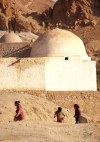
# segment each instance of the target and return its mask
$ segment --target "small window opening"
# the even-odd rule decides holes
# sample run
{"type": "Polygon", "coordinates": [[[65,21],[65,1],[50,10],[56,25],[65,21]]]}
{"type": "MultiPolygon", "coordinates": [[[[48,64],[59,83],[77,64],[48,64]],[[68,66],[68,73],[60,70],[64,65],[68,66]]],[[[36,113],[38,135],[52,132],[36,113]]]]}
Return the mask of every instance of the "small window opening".
{"type": "Polygon", "coordinates": [[[65,60],[68,60],[68,57],[65,57],[65,60]]]}

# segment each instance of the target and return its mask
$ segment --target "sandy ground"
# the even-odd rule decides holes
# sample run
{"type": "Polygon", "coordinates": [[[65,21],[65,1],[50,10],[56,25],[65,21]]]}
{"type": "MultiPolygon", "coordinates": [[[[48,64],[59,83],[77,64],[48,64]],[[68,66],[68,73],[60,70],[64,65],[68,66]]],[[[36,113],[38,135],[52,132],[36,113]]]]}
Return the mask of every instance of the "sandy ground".
{"type": "Polygon", "coordinates": [[[14,91],[0,91],[0,141],[3,142],[85,142],[100,142],[100,110],[100,92],[56,92],[34,91],[18,91],[12,90],[14,91]],[[15,107],[13,102],[17,100],[20,100],[23,107],[24,115],[25,113],[25,119],[19,122],[14,122],[13,120],[15,113],[16,108],[15,107]],[[86,123],[84,120],[84,124],[75,124],[75,121],[73,116],[74,114],[73,104],[77,102],[77,103],[81,106],[82,117],[84,113],[84,115],[87,121],[86,123]],[[66,116],[65,118],[65,122],[62,124],[56,122],[56,119],[53,118],[54,114],[54,113],[59,105],[63,108],[63,112],[64,112],[66,116]]]}
{"type": "Polygon", "coordinates": [[[100,142],[100,124],[90,124],[92,125],[86,124],[77,124],[79,125],[72,124],[74,125],[59,124],[55,122],[56,123],[37,123],[33,121],[34,122],[18,122],[14,123],[14,122],[7,125],[4,125],[0,124],[0,141],[5,142],[100,142]]]}

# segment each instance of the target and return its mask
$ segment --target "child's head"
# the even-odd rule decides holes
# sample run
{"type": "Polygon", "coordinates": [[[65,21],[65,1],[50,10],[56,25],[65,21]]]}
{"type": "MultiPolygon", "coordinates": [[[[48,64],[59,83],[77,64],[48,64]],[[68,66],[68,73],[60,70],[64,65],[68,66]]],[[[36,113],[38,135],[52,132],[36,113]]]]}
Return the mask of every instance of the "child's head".
{"type": "Polygon", "coordinates": [[[78,104],[74,104],[74,108],[77,109],[79,108],[79,105],[78,104]]]}
{"type": "Polygon", "coordinates": [[[58,107],[58,112],[61,112],[62,110],[62,108],[60,107],[58,107]]]}
{"type": "Polygon", "coordinates": [[[15,106],[17,106],[20,102],[21,101],[15,101],[15,106]]]}

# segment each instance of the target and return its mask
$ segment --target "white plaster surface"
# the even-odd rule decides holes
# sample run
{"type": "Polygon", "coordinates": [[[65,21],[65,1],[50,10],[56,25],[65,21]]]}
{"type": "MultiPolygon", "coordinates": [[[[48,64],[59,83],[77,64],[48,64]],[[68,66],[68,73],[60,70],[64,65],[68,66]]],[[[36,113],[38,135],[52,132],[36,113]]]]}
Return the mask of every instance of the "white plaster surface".
{"type": "Polygon", "coordinates": [[[46,59],[40,58],[26,58],[19,60],[15,58],[1,58],[0,61],[0,89],[23,89],[46,90],[64,91],[85,90],[91,90],[95,91],[97,90],[96,75],[96,66],[94,61],[81,61],[75,60],[77,61],[67,60],[60,60],[60,58],[56,60],[49,60],[49,58],[44,58],[46,59]]]}
{"type": "Polygon", "coordinates": [[[47,32],[36,40],[33,45],[32,47],[31,56],[32,57],[52,57],[69,56],[67,57],[74,55],[82,56],[86,57],[88,56],[86,52],[85,47],[83,42],[79,37],[72,33],[72,32],[60,29],[54,29],[52,30],[47,32]]]}
{"type": "Polygon", "coordinates": [[[20,75],[19,84],[19,88],[26,88],[33,89],[33,88],[37,90],[38,89],[43,89],[44,91],[45,84],[44,80],[45,82],[45,71],[44,64],[36,64],[38,65],[35,64],[33,65],[31,65],[33,66],[28,68],[23,71],[21,71],[20,75]]]}
{"type": "Polygon", "coordinates": [[[2,64],[2,66],[0,63],[0,89],[1,89],[5,88],[3,89],[8,88],[17,88],[17,72],[15,68],[9,67],[6,66],[2,64]]]}
{"type": "Polygon", "coordinates": [[[93,61],[82,61],[84,62],[78,61],[72,61],[74,62],[68,61],[50,61],[52,62],[47,62],[45,66],[46,70],[46,79],[45,77],[46,90],[56,90],[63,91],[80,90],[92,90],[96,91],[97,90],[96,79],[96,71],[95,62],[93,61]]]}

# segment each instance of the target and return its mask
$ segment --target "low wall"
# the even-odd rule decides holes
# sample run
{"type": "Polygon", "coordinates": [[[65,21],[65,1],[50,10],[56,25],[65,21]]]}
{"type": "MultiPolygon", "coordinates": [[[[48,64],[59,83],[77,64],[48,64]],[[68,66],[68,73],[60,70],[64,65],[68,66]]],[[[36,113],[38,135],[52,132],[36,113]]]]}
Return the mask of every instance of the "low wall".
{"type": "Polygon", "coordinates": [[[29,57],[30,55],[30,51],[28,50],[32,50],[31,49],[29,45],[30,44],[26,42],[23,42],[19,43],[0,43],[0,57],[4,58],[5,57],[29,57]],[[27,51],[25,54],[26,49],[27,51]]]}

